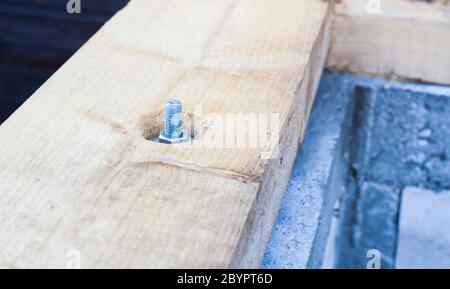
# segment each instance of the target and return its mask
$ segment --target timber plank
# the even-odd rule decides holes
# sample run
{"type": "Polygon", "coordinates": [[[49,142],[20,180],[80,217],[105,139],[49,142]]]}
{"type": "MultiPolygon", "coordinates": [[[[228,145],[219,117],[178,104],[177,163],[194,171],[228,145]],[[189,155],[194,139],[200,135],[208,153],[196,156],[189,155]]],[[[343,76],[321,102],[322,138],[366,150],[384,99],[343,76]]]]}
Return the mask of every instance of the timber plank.
{"type": "Polygon", "coordinates": [[[334,71],[379,76],[396,79],[402,79],[443,84],[450,84],[450,3],[445,0],[432,3],[425,1],[397,0],[381,1],[380,11],[377,7],[367,8],[368,1],[352,0],[343,0],[335,6],[335,16],[330,47],[330,52],[327,62],[327,68],[334,71]]]}
{"type": "MultiPolygon", "coordinates": [[[[327,53],[330,3],[325,1],[265,0],[210,1],[206,0],[134,0],[115,16],[0,127],[0,267],[67,267],[74,252],[79,253],[80,266],[84,268],[257,267],[264,251],[294,160],[327,53]],[[144,137],[155,116],[160,115],[167,98],[180,98],[189,113],[200,104],[204,114],[251,113],[278,114],[280,127],[279,147],[268,150],[269,157],[262,157],[263,149],[247,147],[211,148],[187,144],[167,145],[149,141],[144,137]]],[[[213,122],[195,144],[221,130],[213,122]]]]}

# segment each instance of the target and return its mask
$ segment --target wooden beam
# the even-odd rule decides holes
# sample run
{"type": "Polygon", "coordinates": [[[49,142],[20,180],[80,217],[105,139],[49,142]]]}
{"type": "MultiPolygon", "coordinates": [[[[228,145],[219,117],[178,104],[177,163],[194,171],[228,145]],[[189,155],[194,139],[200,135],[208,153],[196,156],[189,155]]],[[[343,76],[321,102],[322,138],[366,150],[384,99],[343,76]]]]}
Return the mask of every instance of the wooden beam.
{"type": "Polygon", "coordinates": [[[111,20],[24,104],[0,128],[0,267],[65,267],[75,262],[85,268],[113,267],[190,268],[257,267],[264,251],[294,160],[325,60],[328,44],[329,2],[313,0],[220,0],[134,0],[111,20]],[[168,145],[146,140],[158,133],[164,103],[169,97],[183,100],[188,116],[200,104],[204,115],[211,113],[220,116],[230,113],[276,114],[279,118],[280,130],[279,146],[267,148],[194,146],[221,130],[209,122],[203,134],[192,144],[168,145]]]}
{"type": "Polygon", "coordinates": [[[329,57],[327,61],[327,68],[336,71],[379,76],[444,84],[450,84],[450,4],[447,0],[430,2],[426,1],[397,0],[381,1],[381,6],[367,6],[370,1],[350,0],[343,0],[335,6],[335,16],[329,57]]]}

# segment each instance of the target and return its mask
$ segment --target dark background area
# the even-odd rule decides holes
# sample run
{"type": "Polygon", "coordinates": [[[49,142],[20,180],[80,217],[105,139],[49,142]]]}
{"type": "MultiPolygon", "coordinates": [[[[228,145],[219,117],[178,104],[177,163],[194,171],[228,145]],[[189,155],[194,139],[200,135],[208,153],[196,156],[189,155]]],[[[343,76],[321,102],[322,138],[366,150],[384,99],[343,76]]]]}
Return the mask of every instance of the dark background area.
{"type": "Polygon", "coordinates": [[[81,14],[69,14],[66,9],[68,0],[0,0],[0,124],[5,120],[29,97],[63,64],[112,16],[126,4],[129,0],[81,0],[81,14]]]}

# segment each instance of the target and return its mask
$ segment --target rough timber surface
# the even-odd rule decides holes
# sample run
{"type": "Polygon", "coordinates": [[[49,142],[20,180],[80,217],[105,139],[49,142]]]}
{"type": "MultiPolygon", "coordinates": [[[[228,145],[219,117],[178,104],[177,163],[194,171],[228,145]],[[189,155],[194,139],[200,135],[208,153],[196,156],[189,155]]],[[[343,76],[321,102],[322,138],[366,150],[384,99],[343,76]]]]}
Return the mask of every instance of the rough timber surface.
{"type": "MultiPolygon", "coordinates": [[[[330,2],[314,0],[287,0],[282,2],[274,0],[185,0],[133,0],[115,16],[0,127],[0,268],[61,268],[73,263],[74,255],[82,268],[133,268],[138,267],[165,268],[174,267],[191,268],[258,267],[294,161],[327,52],[330,2]],[[202,105],[204,113],[278,113],[280,121],[279,147],[269,152],[273,158],[261,158],[261,150],[250,148],[198,148],[180,145],[166,145],[148,141],[143,136],[154,118],[162,112],[164,101],[174,97],[183,101],[187,111],[192,110],[194,105],[202,105]]],[[[216,128],[212,125],[202,137],[215,132],[216,128]]]]}

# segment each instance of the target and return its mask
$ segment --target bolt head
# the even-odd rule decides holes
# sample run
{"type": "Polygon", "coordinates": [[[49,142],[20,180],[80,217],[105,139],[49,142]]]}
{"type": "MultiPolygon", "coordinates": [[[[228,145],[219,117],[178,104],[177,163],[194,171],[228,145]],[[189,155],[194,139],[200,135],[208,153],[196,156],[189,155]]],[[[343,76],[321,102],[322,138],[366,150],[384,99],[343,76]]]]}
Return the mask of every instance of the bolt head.
{"type": "Polygon", "coordinates": [[[182,134],[177,138],[169,138],[165,135],[164,131],[165,130],[161,131],[159,137],[159,141],[160,143],[171,144],[185,142],[188,140],[188,134],[187,130],[183,130],[182,134]]]}

